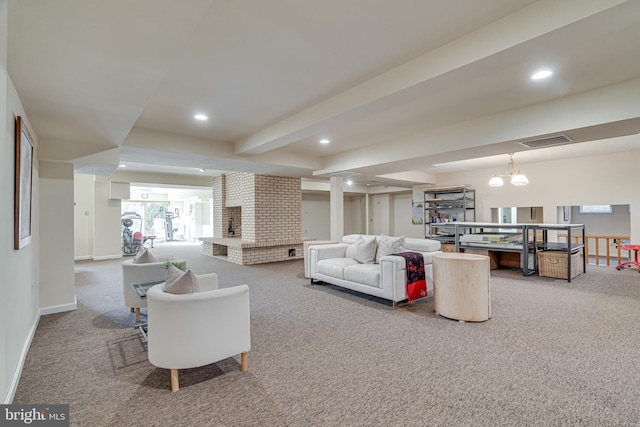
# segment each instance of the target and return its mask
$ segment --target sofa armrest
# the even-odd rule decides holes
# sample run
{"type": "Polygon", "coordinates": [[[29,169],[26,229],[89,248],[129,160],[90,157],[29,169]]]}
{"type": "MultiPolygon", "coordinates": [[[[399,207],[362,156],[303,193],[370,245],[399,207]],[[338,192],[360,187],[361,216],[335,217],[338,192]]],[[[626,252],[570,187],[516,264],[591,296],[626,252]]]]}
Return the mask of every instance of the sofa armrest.
{"type": "MultiPolygon", "coordinates": [[[[385,291],[390,293],[388,297],[393,297],[395,301],[406,300],[406,262],[403,257],[394,255],[387,255],[380,258],[381,274],[381,278],[382,286],[385,291]]],[[[427,288],[433,291],[433,281],[432,258],[433,254],[440,253],[442,251],[432,251],[430,252],[420,252],[423,256],[425,265],[425,279],[427,283],[427,288]]],[[[412,252],[417,252],[419,251],[409,251],[412,252]]]]}
{"type": "Polygon", "coordinates": [[[342,243],[336,243],[338,244],[315,245],[309,247],[309,273],[311,278],[315,278],[315,274],[317,271],[317,263],[321,260],[335,258],[345,258],[347,249],[350,245],[342,243]]]}
{"type": "Polygon", "coordinates": [[[386,297],[394,301],[401,301],[407,298],[406,293],[406,262],[404,258],[400,256],[391,255],[387,255],[380,258],[381,285],[386,297]]]}
{"type": "Polygon", "coordinates": [[[437,251],[421,252],[421,251],[419,252],[423,255],[423,259],[426,267],[427,264],[428,265],[432,264],[433,256],[435,254],[442,253],[442,251],[438,250],[437,251]]]}
{"type": "Polygon", "coordinates": [[[349,245],[342,243],[335,243],[337,244],[316,245],[312,245],[309,249],[310,253],[316,252],[318,261],[323,259],[338,258],[342,258],[346,256],[346,250],[349,245]]]}

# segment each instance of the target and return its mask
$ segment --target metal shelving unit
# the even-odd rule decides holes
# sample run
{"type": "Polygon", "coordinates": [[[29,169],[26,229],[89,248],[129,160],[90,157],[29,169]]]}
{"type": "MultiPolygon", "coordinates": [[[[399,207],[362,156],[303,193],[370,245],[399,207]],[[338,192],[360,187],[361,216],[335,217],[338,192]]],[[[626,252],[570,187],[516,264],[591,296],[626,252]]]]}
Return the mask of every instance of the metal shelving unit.
{"type": "Polygon", "coordinates": [[[466,186],[449,186],[447,187],[434,187],[424,189],[424,211],[425,237],[433,238],[432,233],[432,229],[437,234],[438,225],[442,224],[446,224],[458,221],[462,222],[475,221],[475,190],[466,186]]]}

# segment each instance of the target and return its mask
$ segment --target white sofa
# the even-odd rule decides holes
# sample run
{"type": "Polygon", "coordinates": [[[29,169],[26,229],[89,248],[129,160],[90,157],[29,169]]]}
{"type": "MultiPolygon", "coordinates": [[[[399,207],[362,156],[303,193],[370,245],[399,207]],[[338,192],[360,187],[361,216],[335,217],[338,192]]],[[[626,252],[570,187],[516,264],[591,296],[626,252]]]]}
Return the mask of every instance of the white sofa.
{"type": "MultiPolygon", "coordinates": [[[[406,285],[406,263],[404,258],[399,256],[387,255],[381,257],[378,264],[372,263],[361,263],[352,258],[347,258],[347,248],[355,243],[359,236],[368,239],[375,237],[366,235],[348,235],[343,237],[342,243],[316,246],[309,246],[309,262],[311,282],[321,281],[392,301],[394,303],[407,300],[406,285]]],[[[429,239],[405,238],[405,251],[419,252],[423,255],[425,267],[425,276],[429,295],[433,290],[432,255],[440,252],[440,241],[429,239]]]]}

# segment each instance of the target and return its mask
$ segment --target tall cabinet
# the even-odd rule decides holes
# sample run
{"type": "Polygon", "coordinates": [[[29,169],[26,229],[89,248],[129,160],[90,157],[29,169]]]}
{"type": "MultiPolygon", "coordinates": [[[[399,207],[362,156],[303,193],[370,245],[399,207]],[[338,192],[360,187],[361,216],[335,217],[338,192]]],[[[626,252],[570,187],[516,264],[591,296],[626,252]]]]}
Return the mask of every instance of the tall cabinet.
{"type": "Polygon", "coordinates": [[[454,222],[471,222],[475,221],[475,190],[466,186],[448,186],[446,187],[433,187],[424,189],[424,209],[425,237],[432,237],[432,234],[438,234],[438,224],[444,224],[454,222]]]}

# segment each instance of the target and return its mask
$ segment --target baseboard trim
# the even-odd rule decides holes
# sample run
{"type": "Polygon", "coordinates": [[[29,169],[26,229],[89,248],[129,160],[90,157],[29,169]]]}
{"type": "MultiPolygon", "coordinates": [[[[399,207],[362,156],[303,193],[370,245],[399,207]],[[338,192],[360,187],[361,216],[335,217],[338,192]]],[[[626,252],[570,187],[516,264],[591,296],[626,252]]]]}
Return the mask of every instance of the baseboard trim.
{"type": "Polygon", "coordinates": [[[122,258],[123,257],[122,254],[118,254],[114,255],[109,255],[99,256],[95,256],[91,259],[96,260],[106,260],[122,258]]]}
{"type": "Polygon", "coordinates": [[[77,300],[74,295],[74,302],[72,303],[62,304],[53,306],[45,307],[40,308],[39,316],[71,311],[77,310],[77,300]]]}
{"type": "Polygon", "coordinates": [[[83,260],[93,260],[93,256],[87,255],[89,256],[78,256],[74,257],[75,262],[76,261],[83,260]]]}
{"type": "Polygon", "coordinates": [[[40,310],[35,317],[33,322],[30,328],[28,336],[23,346],[18,363],[11,382],[4,404],[11,404],[15,396],[19,382],[26,358],[39,323],[41,312],[40,310]]]}

